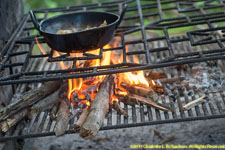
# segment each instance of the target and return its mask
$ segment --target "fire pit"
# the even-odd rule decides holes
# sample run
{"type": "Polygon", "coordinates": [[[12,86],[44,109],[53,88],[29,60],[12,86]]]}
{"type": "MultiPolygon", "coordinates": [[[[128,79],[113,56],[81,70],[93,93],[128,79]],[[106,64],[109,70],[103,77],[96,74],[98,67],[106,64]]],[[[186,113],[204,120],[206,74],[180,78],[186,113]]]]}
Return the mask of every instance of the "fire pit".
{"type": "Polygon", "coordinates": [[[79,132],[82,137],[86,139],[92,138],[101,130],[106,130],[167,123],[219,118],[225,117],[225,92],[224,57],[225,59],[224,38],[223,32],[225,28],[221,25],[225,20],[224,12],[220,9],[224,8],[223,1],[192,2],[172,1],[130,1],[109,2],[61,8],[35,10],[34,12],[46,19],[51,13],[93,10],[101,10],[118,14],[122,11],[124,2],[128,3],[127,11],[121,25],[111,43],[99,49],[82,53],[60,53],[48,47],[42,36],[34,34],[35,30],[28,14],[24,17],[15,34],[8,42],[0,54],[1,60],[0,71],[10,70],[8,75],[0,78],[0,85],[13,85],[15,93],[11,104],[0,110],[1,129],[2,133],[0,141],[55,135],[69,134],[79,132]],[[16,51],[17,46],[28,45],[30,51],[16,51]],[[12,63],[12,58],[24,56],[26,61],[12,63]],[[169,18],[165,14],[173,12],[169,18]],[[184,33],[176,34],[179,29],[184,33]]]}

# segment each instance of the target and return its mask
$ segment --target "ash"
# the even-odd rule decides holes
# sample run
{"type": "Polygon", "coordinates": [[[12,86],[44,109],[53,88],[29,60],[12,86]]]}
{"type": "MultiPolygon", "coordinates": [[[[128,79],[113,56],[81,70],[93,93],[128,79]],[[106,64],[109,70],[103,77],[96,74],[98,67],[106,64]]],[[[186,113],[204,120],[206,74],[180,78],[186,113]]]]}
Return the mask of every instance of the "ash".
{"type": "Polygon", "coordinates": [[[224,89],[225,89],[225,74],[217,67],[213,67],[212,64],[202,63],[198,64],[200,65],[194,66],[193,66],[191,70],[192,72],[192,76],[187,76],[184,82],[188,83],[189,87],[193,88],[197,90],[203,91],[204,93],[208,93],[212,92],[221,91],[224,89]]]}

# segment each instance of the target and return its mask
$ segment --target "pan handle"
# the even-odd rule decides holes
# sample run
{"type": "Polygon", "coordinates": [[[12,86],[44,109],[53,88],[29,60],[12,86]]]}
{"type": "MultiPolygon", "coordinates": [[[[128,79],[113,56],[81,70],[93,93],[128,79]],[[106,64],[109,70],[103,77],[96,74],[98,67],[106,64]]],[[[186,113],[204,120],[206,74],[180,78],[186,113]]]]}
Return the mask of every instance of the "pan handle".
{"type": "Polygon", "coordinates": [[[123,19],[124,15],[126,11],[128,3],[127,5],[125,2],[124,7],[120,15],[120,18],[116,26],[116,30],[118,28],[120,24],[123,19]]]}
{"type": "Polygon", "coordinates": [[[30,10],[29,13],[33,22],[34,25],[36,29],[40,31],[40,25],[39,25],[35,15],[34,14],[32,10],[30,10]]]}

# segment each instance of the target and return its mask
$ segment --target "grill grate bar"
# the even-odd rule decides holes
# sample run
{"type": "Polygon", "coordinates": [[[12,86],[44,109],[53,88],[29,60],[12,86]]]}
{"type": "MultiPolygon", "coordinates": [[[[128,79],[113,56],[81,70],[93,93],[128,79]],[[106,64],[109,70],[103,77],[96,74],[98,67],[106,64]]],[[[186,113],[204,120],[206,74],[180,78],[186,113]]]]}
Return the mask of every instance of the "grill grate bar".
{"type": "Polygon", "coordinates": [[[108,117],[107,122],[107,126],[111,126],[112,124],[112,110],[110,110],[108,114],[108,115],[107,119],[108,117]]]}
{"type": "Polygon", "coordinates": [[[209,106],[212,114],[215,115],[217,114],[215,109],[212,103],[209,103],[209,106]]]}
{"type": "MultiPolygon", "coordinates": [[[[186,105],[189,101],[188,100],[187,89],[185,87],[184,99],[185,97],[185,103],[186,105]]],[[[189,117],[193,117],[193,114],[192,109],[189,109],[188,112],[189,117]]]]}
{"type": "Polygon", "coordinates": [[[44,119],[45,121],[45,114],[47,114],[47,112],[41,112],[39,116],[38,118],[37,116],[38,120],[36,125],[33,125],[37,127],[34,129],[34,133],[39,133],[40,132],[40,128],[43,121],[44,119]]]}
{"type": "Polygon", "coordinates": [[[48,122],[46,130],[46,132],[50,132],[51,125],[53,121],[49,118],[48,117],[48,122]]]}
{"type": "Polygon", "coordinates": [[[153,116],[152,115],[151,108],[149,107],[147,107],[148,119],[150,122],[152,120],[153,116]]]}
{"type": "Polygon", "coordinates": [[[136,106],[132,106],[132,122],[136,123],[137,122],[136,111],[136,106]]]}
{"type": "Polygon", "coordinates": [[[116,122],[117,125],[121,124],[121,116],[118,112],[117,115],[117,124],[116,122]]]}
{"type": "MultiPolygon", "coordinates": [[[[128,107],[125,103],[124,105],[124,109],[127,114],[131,114],[129,113],[128,112],[128,107]]],[[[131,116],[125,117],[124,115],[124,124],[128,124],[128,118],[131,116]]]]}
{"type": "Polygon", "coordinates": [[[144,108],[143,104],[140,104],[139,107],[140,114],[140,118],[141,122],[145,122],[144,108]]]}
{"type": "Polygon", "coordinates": [[[49,113],[47,112],[46,111],[43,117],[43,119],[38,131],[39,133],[43,133],[44,130],[45,132],[46,126],[45,127],[47,119],[49,117],[49,113]]]}
{"type": "Polygon", "coordinates": [[[218,109],[217,109],[219,112],[220,115],[222,112],[222,108],[219,101],[218,100],[218,99],[215,93],[211,94],[213,95],[216,105],[218,109]]]}

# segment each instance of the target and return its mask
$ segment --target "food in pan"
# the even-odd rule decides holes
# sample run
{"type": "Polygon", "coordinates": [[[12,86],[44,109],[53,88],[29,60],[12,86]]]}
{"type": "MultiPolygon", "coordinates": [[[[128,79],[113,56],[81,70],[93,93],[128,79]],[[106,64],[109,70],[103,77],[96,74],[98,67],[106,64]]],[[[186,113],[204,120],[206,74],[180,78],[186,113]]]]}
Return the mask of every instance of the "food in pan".
{"type": "Polygon", "coordinates": [[[104,22],[98,26],[91,26],[87,25],[85,28],[81,28],[77,29],[77,28],[65,30],[59,30],[55,33],[58,34],[66,34],[76,32],[78,32],[91,29],[101,27],[103,27],[107,25],[107,23],[105,19],[104,22]]]}
{"type": "Polygon", "coordinates": [[[58,30],[56,34],[65,34],[72,33],[74,31],[72,30],[58,30]]]}

